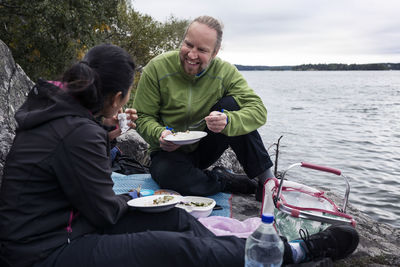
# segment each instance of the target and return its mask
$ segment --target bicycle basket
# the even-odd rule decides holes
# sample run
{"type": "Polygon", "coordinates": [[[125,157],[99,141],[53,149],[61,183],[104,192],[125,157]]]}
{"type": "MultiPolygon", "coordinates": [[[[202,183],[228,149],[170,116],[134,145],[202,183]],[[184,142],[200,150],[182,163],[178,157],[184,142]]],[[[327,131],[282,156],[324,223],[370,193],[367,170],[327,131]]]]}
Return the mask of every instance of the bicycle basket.
{"type": "Polygon", "coordinates": [[[310,235],[322,231],[333,224],[350,224],[355,226],[355,222],[351,216],[345,213],[350,187],[345,176],[344,177],[339,170],[307,163],[297,163],[290,166],[282,175],[282,179],[268,178],[264,185],[264,195],[262,207],[262,212],[274,213],[275,217],[275,226],[280,234],[290,240],[299,239],[299,229],[307,230],[310,235]],[[288,170],[297,166],[299,166],[332,173],[343,176],[346,181],[346,191],[342,209],[338,208],[335,203],[324,195],[324,192],[309,186],[291,181],[283,180],[288,170]]]}

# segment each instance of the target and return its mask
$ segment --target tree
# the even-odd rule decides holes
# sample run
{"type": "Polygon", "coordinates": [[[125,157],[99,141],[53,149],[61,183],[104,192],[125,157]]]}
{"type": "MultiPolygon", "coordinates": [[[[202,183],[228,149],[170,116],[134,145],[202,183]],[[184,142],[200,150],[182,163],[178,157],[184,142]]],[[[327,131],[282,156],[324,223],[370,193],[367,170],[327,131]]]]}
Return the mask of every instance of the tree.
{"type": "Polygon", "coordinates": [[[187,24],[187,20],[181,20],[171,17],[164,23],[153,20],[150,16],[138,13],[124,0],[36,0],[32,1],[20,0],[0,0],[0,39],[8,45],[12,52],[15,60],[25,71],[31,79],[35,80],[40,77],[48,79],[56,79],[73,62],[82,58],[89,48],[104,42],[116,44],[124,48],[135,58],[138,65],[143,66],[153,57],[167,50],[176,49],[179,45],[187,24]]]}
{"type": "Polygon", "coordinates": [[[0,37],[10,48],[16,61],[25,71],[32,80],[41,76],[47,78],[55,78],[57,74],[62,73],[67,65],[84,54],[88,48],[101,41],[105,41],[109,36],[108,32],[111,26],[117,19],[117,7],[120,0],[81,0],[77,1],[71,0],[67,1],[61,0],[37,0],[33,1],[17,0],[0,0],[0,37]]]}
{"type": "MultiPolygon", "coordinates": [[[[113,43],[122,47],[128,51],[134,58],[139,70],[149,62],[154,57],[166,51],[177,49],[181,42],[185,30],[188,24],[188,20],[179,20],[172,16],[164,23],[156,21],[149,15],[141,14],[125,3],[120,3],[118,10],[118,19],[116,24],[112,28],[112,39],[113,43]]],[[[132,106],[134,96],[141,73],[137,71],[134,83],[131,98],[127,105],[128,106],[132,106]]]]}
{"type": "Polygon", "coordinates": [[[170,50],[177,49],[180,45],[182,41],[184,33],[190,21],[186,20],[179,20],[173,16],[171,15],[167,21],[162,25],[162,29],[161,30],[163,38],[160,41],[159,50],[157,51],[161,53],[170,50]]]}
{"type": "Polygon", "coordinates": [[[185,29],[188,24],[188,20],[179,20],[172,16],[164,23],[156,21],[149,15],[141,14],[128,5],[121,3],[118,12],[118,21],[113,30],[113,34],[112,39],[114,43],[126,49],[135,59],[139,66],[143,66],[147,64],[149,60],[165,51],[176,49],[178,48],[181,42],[185,29]]]}

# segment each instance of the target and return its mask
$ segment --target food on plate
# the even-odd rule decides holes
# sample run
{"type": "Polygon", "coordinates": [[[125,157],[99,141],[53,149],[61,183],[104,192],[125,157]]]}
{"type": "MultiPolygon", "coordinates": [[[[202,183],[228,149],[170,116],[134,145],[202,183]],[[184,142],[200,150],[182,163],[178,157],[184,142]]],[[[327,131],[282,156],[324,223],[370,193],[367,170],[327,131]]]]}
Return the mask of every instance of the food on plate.
{"type": "Polygon", "coordinates": [[[193,138],[195,137],[191,137],[191,132],[188,130],[184,132],[176,132],[171,134],[175,137],[175,140],[184,140],[188,138],[193,138]]]}
{"type": "Polygon", "coordinates": [[[185,196],[180,199],[178,205],[177,203],[176,207],[184,209],[189,213],[196,218],[201,218],[209,216],[212,212],[213,209],[216,204],[215,200],[211,198],[202,197],[196,196],[185,196]]]}
{"type": "Polygon", "coordinates": [[[188,130],[184,132],[178,132],[167,135],[164,139],[164,140],[172,142],[176,144],[182,145],[186,145],[195,143],[199,141],[199,140],[207,135],[207,133],[203,131],[190,131],[188,130]]]}
{"type": "Polygon", "coordinates": [[[176,132],[178,133],[173,132],[172,135],[177,136],[175,135],[189,134],[190,132],[191,131],[187,130],[184,132],[176,132]]]}
{"type": "Polygon", "coordinates": [[[166,203],[174,199],[174,196],[168,195],[167,195],[153,199],[153,205],[157,205],[166,203]]]}
{"type": "Polygon", "coordinates": [[[211,205],[214,202],[210,201],[212,202],[197,202],[192,201],[188,202],[182,202],[180,203],[186,206],[202,207],[206,207],[211,205]]]}

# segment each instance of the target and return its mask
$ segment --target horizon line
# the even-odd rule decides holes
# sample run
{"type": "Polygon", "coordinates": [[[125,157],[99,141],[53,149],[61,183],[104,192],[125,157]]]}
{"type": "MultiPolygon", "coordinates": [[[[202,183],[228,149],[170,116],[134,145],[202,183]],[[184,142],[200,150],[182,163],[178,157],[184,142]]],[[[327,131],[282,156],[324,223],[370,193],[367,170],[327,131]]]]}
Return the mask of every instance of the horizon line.
{"type": "Polygon", "coordinates": [[[305,65],[329,65],[333,64],[344,65],[364,65],[383,64],[400,64],[400,61],[399,63],[389,62],[379,62],[377,63],[306,63],[291,65],[249,65],[233,63],[233,65],[247,66],[252,67],[291,67],[305,65]]]}

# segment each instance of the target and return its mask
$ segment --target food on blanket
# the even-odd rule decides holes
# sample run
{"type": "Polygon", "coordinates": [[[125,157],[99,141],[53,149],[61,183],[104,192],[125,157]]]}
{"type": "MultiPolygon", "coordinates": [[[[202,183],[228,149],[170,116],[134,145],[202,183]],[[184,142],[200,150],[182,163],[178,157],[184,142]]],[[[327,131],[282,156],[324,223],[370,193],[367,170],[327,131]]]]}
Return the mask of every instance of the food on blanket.
{"type": "Polygon", "coordinates": [[[175,198],[172,196],[166,195],[162,197],[159,197],[153,200],[153,204],[156,205],[167,203],[167,202],[172,200],[175,198]]]}

